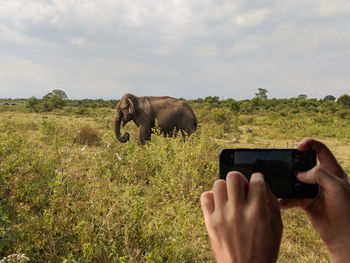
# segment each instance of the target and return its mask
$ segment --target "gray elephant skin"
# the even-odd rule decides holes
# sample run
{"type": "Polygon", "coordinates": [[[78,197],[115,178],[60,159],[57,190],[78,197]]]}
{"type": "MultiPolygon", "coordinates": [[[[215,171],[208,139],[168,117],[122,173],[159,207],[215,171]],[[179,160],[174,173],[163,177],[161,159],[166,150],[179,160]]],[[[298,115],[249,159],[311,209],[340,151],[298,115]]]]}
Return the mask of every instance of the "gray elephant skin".
{"type": "Polygon", "coordinates": [[[167,136],[172,136],[173,132],[181,131],[183,135],[187,134],[188,135],[192,134],[197,129],[197,120],[193,111],[189,105],[178,99],[167,96],[158,97],[150,96],[146,96],[138,97],[132,94],[126,93],[121,99],[117,106],[114,118],[114,132],[118,140],[123,143],[129,140],[130,136],[127,132],[121,135],[120,130],[121,121],[124,127],[132,119],[139,129],[138,135],[140,144],[144,145],[146,140],[150,140],[152,130],[155,126],[155,120],[157,119],[160,132],[167,136]]]}

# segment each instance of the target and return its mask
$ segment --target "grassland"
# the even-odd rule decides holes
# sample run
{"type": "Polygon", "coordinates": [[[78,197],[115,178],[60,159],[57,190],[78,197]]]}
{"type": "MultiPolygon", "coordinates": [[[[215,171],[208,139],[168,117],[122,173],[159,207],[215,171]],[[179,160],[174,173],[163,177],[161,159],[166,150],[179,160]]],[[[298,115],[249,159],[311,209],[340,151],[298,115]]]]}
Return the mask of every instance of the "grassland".
{"type": "MultiPolygon", "coordinates": [[[[331,148],[348,174],[350,170],[350,110],[334,106],[323,110],[324,105],[318,105],[310,110],[290,106],[282,106],[274,109],[258,108],[247,110],[248,106],[240,105],[240,111],[233,107],[207,105],[203,103],[192,103],[199,122],[198,130],[186,141],[180,138],[166,138],[155,134],[144,148],[137,143],[137,127],[131,122],[124,128],[131,134],[131,141],[123,144],[116,141],[112,129],[113,108],[80,109],[67,107],[49,112],[32,113],[20,106],[14,109],[7,105],[0,113],[0,259],[12,253],[24,253],[34,262],[214,262],[212,255],[199,204],[199,197],[202,192],[211,188],[212,184],[218,177],[218,152],[223,147],[291,147],[307,136],[322,140],[331,148]]],[[[284,227],[283,238],[278,262],[329,262],[327,251],[300,209],[291,209],[282,212],[284,227]]]]}

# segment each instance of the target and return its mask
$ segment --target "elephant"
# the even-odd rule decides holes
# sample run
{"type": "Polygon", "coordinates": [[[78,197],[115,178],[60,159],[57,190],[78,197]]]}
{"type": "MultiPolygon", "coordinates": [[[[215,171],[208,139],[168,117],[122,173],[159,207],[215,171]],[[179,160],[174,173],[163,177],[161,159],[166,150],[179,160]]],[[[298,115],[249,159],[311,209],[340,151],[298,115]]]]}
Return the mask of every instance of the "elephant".
{"type": "Polygon", "coordinates": [[[117,105],[114,120],[114,132],[116,137],[120,142],[125,143],[130,139],[130,135],[126,131],[122,136],[120,132],[120,125],[123,121],[123,128],[129,121],[133,120],[138,127],[138,135],[140,144],[144,145],[146,140],[150,140],[153,129],[157,119],[161,134],[168,136],[172,136],[173,132],[181,131],[183,135],[185,134],[190,135],[197,129],[197,120],[193,110],[189,105],[182,101],[173,97],[165,96],[158,97],[154,96],[141,96],[139,97],[126,92],[117,105]]]}

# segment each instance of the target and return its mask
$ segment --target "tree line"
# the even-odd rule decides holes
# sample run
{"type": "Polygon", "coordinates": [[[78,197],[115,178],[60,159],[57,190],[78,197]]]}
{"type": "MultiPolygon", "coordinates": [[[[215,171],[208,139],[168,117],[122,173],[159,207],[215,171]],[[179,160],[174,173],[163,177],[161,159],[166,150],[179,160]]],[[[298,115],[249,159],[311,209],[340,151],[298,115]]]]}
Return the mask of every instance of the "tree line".
{"type": "MultiPolygon", "coordinates": [[[[345,94],[336,99],[333,95],[327,95],[322,99],[308,98],[306,94],[301,94],[294,98],[267,98],[267,90],[259,88],[253,99],[237,100],[231,98],[221,99],[217,96],[208,96],[204,98],[191,99],[179,98],[193,107],[204,107],[209,109],[218,108],[227,108],[234,112],[249,113],[257,111],[276,111],[288,109],[293,112],[307,111],[310,112],[332,112],[350,110],[350,95],[345,94]]],[[[10,100],[12,99],[0,99],[3,102],[2,105],[15,105],[18,100],[27,110],[33,112],[49,112],[56,109],[73,108],[80,109],[76,112],[84,114],[88,109],[103,108],[115,108],[119,100],[88,99],[76,100],[71,100],[62,90],[54,90],[41,98],[32,97],[28,99],[10,100]]]]}

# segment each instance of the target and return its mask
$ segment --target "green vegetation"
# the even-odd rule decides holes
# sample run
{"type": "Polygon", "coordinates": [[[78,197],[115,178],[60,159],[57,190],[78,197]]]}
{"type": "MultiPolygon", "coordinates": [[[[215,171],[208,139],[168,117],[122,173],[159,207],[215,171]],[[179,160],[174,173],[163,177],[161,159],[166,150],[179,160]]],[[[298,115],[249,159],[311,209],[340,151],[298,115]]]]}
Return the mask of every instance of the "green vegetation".
{"type": "Polygon", "coordinates": [[[64,91],[56,89],[52,90],[52,92],[50,92],[43,97],[44,98],[49,98],[53,96],[57,96],[63,99],[68,99],[68,97],[64,91]]]}
{"type": "MultiPolygon", "coordinates": [[[[25,100],[0,100],[0,258],[16,253],[23,253],[35,262],[214,262],[212,255],[199,204],[199,197],[202,192],[211,188],[213,183],[218,177],[218,153],[222,147],[291,147],[304,137],[308,136],[318,138],[330,146],[346,171],[350,173],[350,111],[346,95],[342,100],[293,98],[289,99],[268,99],[259,97],[249,100],[238,101],[231,99],[224,100],[214,97],[187,101],[193,108],[199,121],[198,130],[185,142],[181,137],[167,138],[153,134],[150,142],[144,147],[137,144],[137,128],[132,122],[123,128],[131,134],[131,141],[122,145],[115,139],[112,129],[112,123],[116,101],[90,100],[60,100],[53,96],[43,99],[32,98],[25,100]]],[[[284,230],[279,262],[329,262],[325,248],[303,213],[297,209],[282,211],[284,230]]]]}
{"type": "Polygon", "coordinates": [[[268,90],[267,89],[259,88],[258,89],[258,93],[254,94],[256,95],[256,97],[264,99],[267,99],[267,94],[268,90]]]}

